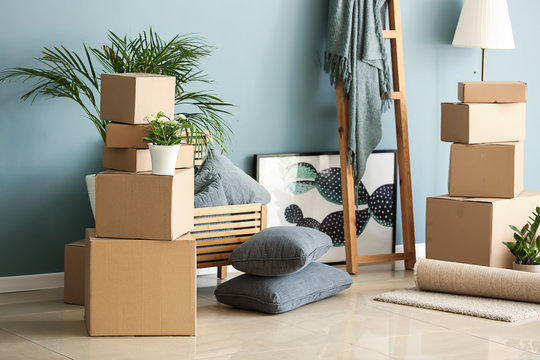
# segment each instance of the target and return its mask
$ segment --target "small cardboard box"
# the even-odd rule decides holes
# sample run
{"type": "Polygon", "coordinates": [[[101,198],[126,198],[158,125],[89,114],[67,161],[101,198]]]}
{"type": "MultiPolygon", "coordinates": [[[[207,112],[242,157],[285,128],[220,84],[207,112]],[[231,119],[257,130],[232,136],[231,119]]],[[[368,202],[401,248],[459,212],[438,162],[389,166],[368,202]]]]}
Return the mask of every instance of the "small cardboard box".
{"type": "Polygon", "coordinates": [[[540,191],[524,191],[517,197],[513,199],[477,198],[462,198],[445,196],[431,197],[427,199],[426,216],[426,254],[427,258],[439,260],[505,268],[510,268],[514,259],[509,250],[501,243],[504,241],[513,242],[513,233],[509,226],[514,225],[520,228],[527,222],[530,215],[540,203],[540,191]]]}
{"type": "MultiPolygon", "coordinates": [[[[151,157],[149,149],[119,148],[110,148],[104,145],[103,150],[102,164],[103,168],[108,169],[133,172],[137,172],[152,171],[152,166],[151,157]]],[[[178,154],[176,165],[176,168],[190,168],[194,167],[194,151],[195,146],[190,144],[181,144],[178,154]]]]}
{"type": "Polygon", "coordinates": [[[149,125],[136,125],[116,123],[110,123],[107,125],[106,140],[106,146],[110,148],[124,148],[147,149],[149,144],[142,139],[150,134],[148,130],[149,125]]]}
{"type": "Polygon", "coordinates": [[[84,305],[84,274],[85,266],[84,259],[85,241],[81,240],[75,242],[69,243],[64,246],[64,302],[69,304],[84,305]]]}
{"type": "Polygon", "coordinates": [[[498,104],[474,104],[452,103],[441,103],[441,141],[470,144],[490,142],[521,141],[525,140],[526,126],[526,103],[498,104]]]}
{"type": "Polygon", "coordinates": [[[449,179],[449,196],[478,197],[513,198],[519,195],[523,189],[523,169],[524,151],[522,142],[510,142],[504,143],[476,144],[472,145],[460,144],[451,144],[449,179]]]}
{"type": "Polygon", "coordinates": [[[175,77],[154,74],[132,73],[116,73],[112,74],[101,74],[101,98],[100,119],[131,124],[147,124],[146,117],[152,114],[156,114],[161,111],[167,116],[172,119],[174,115],[175,97],[175,77]]]}
{"type": "Polygon", "coordinates": [[[125,240],[90,237],[86,253],[86,280],[85,322],[90,336],[141,335],[196,335],[196,246],[194,237],[188,234],[174,241],[136,240],[125,240]]]}
{"type": "Polygon", "coordinates": [[[527,84],[523,82],[458,82],[458,99],[465,103],[518,103],[527,101],[527,84]]]}
{"type": "Polygon", "coordinates": [[[175,176],[161,176],[148,173],[129,173],[113,171],[107,171],[100,173],[96,176],[96,237],[139,239],[173,240],[192,230],[194,226],[194,168],[176,170],[175,176]]]}

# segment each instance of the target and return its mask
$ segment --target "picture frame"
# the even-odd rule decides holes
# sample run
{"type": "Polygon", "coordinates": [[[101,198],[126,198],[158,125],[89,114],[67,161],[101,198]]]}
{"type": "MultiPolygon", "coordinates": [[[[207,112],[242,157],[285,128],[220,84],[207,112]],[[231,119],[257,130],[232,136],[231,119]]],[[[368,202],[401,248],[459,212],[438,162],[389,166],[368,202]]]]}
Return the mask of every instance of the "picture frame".
{"type": "MultiPolygon", "coordinates": [[[[314,153],[294,153],[258,154],[254,156],[256,179],[270,192],[272,199],[268,206],[267,226],[305,226],[315,228],[329,235],[334,245],[319,261],[327,263],[345,262],[345,254],[341,191],[339,152],[316,152],[314,153]]],[[[358,255],[395,253],[396,239],[397,151],[393,150],[376,150],[369,157],[366,166],[366,170],[360,185],[356,190],[357,199],[356,215],[358,255]]]]}

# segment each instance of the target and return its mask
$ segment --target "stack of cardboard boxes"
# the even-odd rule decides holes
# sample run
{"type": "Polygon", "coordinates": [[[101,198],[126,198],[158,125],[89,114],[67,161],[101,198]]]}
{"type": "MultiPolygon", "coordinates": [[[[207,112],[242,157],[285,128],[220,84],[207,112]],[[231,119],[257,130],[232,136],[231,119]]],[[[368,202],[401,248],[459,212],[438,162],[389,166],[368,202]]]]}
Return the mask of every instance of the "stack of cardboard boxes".
{"type": "MultiPolygon", "coordinates": [[[[148,122],[146,117],[161,111],[172,120],[174,114],[175,78],[170,76],[163,76],[151,74],[131,74],[102,74],[101,81],[101,104],[100,115],[102,119],[111,121],[107,127],[106,144],[103,148],[103,168],[134,172],[151,171],[151,159],[148,145],[143,139],[148,133],[146,129],[148,122]]],[[[193,167],[194,149],[193,145],[184,144],[180,149],[176,164],[176,168],[184,168],[193,167]]]]}
{"type": "Polygon", "coordinates": [[[441,109],[441,140],[451,142],[449,178],[449,196],[428,197],[426,211],[426,257],[433,259],[506,268],[511,268],[513,257],[508,249],[503,245],[502,241],[513,241],[513,233],[508,224],[523,226],[531,213],[540,203],[540,191],[523,191],[523,171],[526,107],[526,84],[521,82],[464,82],[458,84],[458,97],[461,103],[443,103],[441,109]]]}
{"type": "Polygon", "coordinates": [[[145,74],[102,74],[101,117],[112,122],[108,126],[106,145],[103,150],[103,167],[110,169],[96,175],[96,229],[87,229],[85,245],[84,294],[85,320],[89,334],[93,336],[118,335],[194,335],[196,330],[196,252],[195,239],[188,233],[193,229],[194,165],[193,145],[182,145],[178,158],[176,173],[172,176],[152,175],[150,156],[142,139],[147,133],[142,124],[147,124],[146,116],[162,111],[172,118],[174,111],[174,77],[145,74]]]}

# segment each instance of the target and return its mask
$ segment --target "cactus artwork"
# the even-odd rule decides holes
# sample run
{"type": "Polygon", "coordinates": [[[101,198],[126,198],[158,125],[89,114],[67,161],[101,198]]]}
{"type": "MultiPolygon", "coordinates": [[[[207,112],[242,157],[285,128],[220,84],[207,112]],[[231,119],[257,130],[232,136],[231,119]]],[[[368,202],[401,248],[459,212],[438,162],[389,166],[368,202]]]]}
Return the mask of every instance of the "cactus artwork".
{"type": "MultiPolygon", "coordinates": [[[[339,262],[345,260],[345,232],[341,180],[340,157],[338,153],[308,153],[306,154],[271,154],[257,155],[257,180],[271,192],[272,200],[268,205],[268,226],[300,226],[316,229],[326,234],[331,238],[333,247],[323,258],[322,262],[339,262]]],[[[381,150],[370,154],[364,175],[354,189],[356,226],[354,230],[356,234],[358,253],[367,255],[394,252],[395,236],[397,177],[396,151],[391,150],[381,150]]]]}
{"type": "MultiPolygon", "coordinates": [[[[333,246],[344,246],[344,234],[343,211],[339,211],[331,213],[325,217],[321,223],[312,218],[304,218],[302,211],[299,206],[295,204],[291,204],[285,209],[285,213],[284,215],[287,222],[306,227],[316,229],[328,235],[332,240],[333,246]]],[[[370,218],[369,208],[361,210],[356,210],[356,234],[357,236],[361,234],[370,218]]]]}
{"type": "MultiPolygon", "coordinates": [[[[342,204],[340,168],[336,167],[328,168],[318,172],[313,165],[306,162],[299,162],[288,167],[286,173],[289,178],[294,176],[302,180],[295,180],[288,184],[288,190],[295,195],[302,194],[315,188],[325,200],[338,205],[342,204]]],[[[370,195],[361,181],[358,186],[356,187],[357,205],[368,205],[369,213],[366,224],[371,215],[380,225],[391,227],[393,226],[394,212],[394,184],[386,184],[379,187],[370,195]]],[[[365,223],[360,229],[359,235],[365,226],[365,223]]],[[[357,220],[357,231],[359,225],[357,220]]],[[[286,218],[288,222],[297,223],[290,221],[286,218]]]]}

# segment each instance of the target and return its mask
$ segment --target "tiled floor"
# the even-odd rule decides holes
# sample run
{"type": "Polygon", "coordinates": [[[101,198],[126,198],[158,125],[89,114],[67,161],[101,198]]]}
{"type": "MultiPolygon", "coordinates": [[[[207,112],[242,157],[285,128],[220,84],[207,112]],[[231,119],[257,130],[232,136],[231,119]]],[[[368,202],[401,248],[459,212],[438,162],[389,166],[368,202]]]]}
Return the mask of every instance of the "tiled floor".
{"type": "Polygon", "coordinates": [[[393,272],[388,265],[361,266],[361,272],[354,276],[355,283],[350,289],[333,297],[281,315],[268,315],[232,309],[216,302],[212,294],[217,281],[214,276],[201,276],[198,280],[198,337],[121,337],[91,338],[87,336],[83,320],[83,307],[62,304],[62,289],[9,294],[0,294],[0,360],[95,359],[254,359],[381,359],[396,358],[419,359],[540,359],[540,320],[512,324],[396,305],[375,302],[370,299],[379,292],[414,286],[411,272],[393,272]]]}

